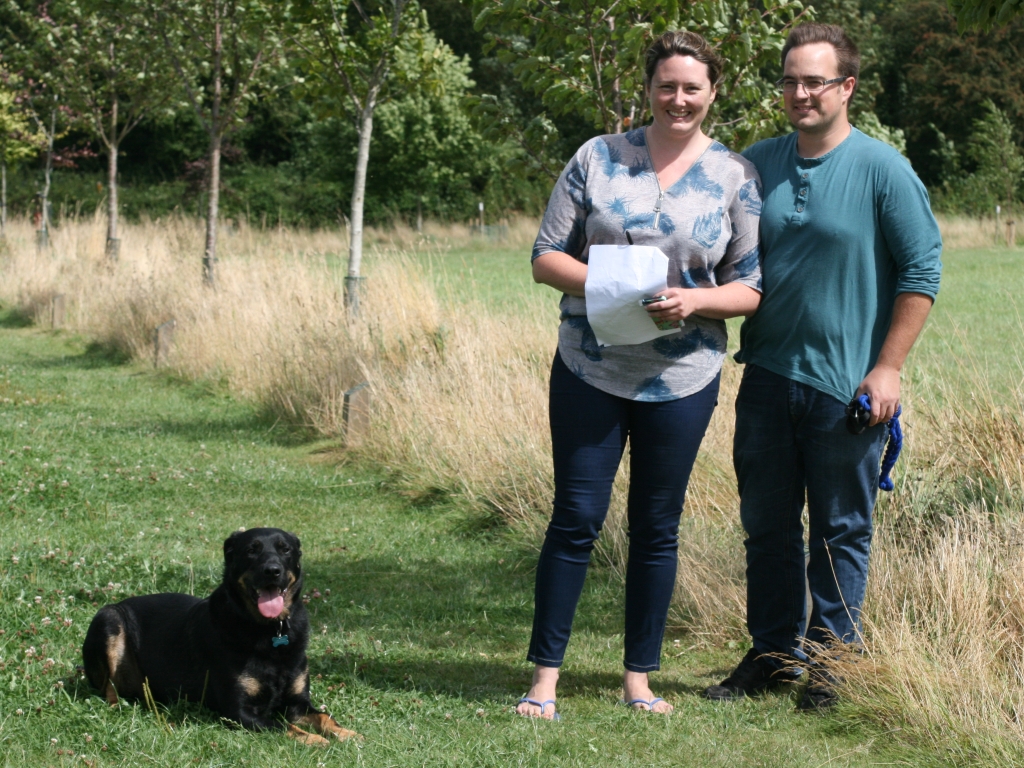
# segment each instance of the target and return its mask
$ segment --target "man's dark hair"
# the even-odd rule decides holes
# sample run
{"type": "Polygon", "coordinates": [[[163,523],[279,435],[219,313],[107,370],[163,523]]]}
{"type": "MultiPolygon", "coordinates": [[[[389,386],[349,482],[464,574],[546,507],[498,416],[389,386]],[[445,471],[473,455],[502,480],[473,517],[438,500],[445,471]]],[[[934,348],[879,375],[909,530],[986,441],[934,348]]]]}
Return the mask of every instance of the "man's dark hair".
{"type": "Polygon", "coordinates": [[[839,76],[859,78],[860,60],[860,51],[841,26],[814,22],[797,25],[790,32],[781,54],[781,62],[784,69],[787,55],[793,48],[816,43],[828,43],[833,47],[837,59],[839,76]]]}
{"type": "Polygon", "coordinates": [[[724,61],[701,35],[690,31],[679,30],[665,32],[652,43],[645,55],[645,85],[649,88],[658,62],[676,55],[689,56],[706,65],[709,79],[713,87],[717,88],[721,81],[723,73],[724,61]]]}

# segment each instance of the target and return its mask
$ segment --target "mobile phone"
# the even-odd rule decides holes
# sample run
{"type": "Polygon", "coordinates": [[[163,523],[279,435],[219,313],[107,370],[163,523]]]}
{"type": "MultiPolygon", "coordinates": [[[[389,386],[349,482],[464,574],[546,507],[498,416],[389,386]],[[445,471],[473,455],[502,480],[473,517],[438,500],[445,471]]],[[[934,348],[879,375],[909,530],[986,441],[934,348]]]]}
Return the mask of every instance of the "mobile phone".
{"type": "Polygon", "coordinates": [[[665,296],[657,296],[650,298],[645,298],[640,301],[641,306],[647,306],[654,303],[666,301],[669,299],[665,296]]]}

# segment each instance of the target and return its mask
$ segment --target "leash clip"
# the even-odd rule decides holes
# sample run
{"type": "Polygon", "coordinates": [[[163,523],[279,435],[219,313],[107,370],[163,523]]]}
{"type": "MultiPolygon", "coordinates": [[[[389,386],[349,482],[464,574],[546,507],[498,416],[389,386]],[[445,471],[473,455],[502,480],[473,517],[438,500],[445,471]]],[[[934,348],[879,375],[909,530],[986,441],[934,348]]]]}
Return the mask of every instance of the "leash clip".
{"type": "MultiPolygon", "coordinates": [[[[880,490],[890,492],[895,488],[890,475],[902,448],[903,435],[899,417],[902,412],[902,407],[897,405],[896,411],[892,418],[887,422],[888,432],[888,438],[882,461],[879,477],[878,486],[880,490]]],[[[867,394],[863,394],[850,401],[846,408],[847,420],[846,425],[849,432],[854,435],[861,435],[867,427],[871,416],[870,400],[867,394]]]]}

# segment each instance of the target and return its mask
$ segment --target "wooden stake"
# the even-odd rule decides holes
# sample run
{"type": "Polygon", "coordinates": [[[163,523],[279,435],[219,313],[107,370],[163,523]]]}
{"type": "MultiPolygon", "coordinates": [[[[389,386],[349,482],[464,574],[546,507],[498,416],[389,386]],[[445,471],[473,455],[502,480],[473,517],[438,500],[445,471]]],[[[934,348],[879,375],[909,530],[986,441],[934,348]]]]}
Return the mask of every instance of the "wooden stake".
{"type": "Polygon", "coordinates": [[[1015,247],[1016,241],[1016,224],[1015,220],[1006,220],[1006,242],[1008,247],[1015,247]]]}
{"type": "Polygon", "coordinates": [[[65,321],[65,294],[55,294],[51,300],[51,328],[56,329],[63,328],[65,321]]]}
{"type": "Polygon", "coordinates": [[[173,338],[176,322],[173,318],[158,326],[155,330],[154,335],[154,367],[158,368],[162,363],[166,363],[173,343],[173,338]]]}
{"type": "Polygon", "coordinates": [[[342,416],[345,442],[346,446],[358,444],[368,428],[371,397],[371,391],[367,382],[362,382],[344,393],[343,408],[342,416]]]}

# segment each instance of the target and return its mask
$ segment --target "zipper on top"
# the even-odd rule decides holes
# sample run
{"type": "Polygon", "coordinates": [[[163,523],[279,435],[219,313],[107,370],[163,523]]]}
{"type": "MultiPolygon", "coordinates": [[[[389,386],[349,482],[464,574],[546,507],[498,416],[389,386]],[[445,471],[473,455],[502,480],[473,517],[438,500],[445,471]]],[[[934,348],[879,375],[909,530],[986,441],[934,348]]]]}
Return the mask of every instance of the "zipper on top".
{"type": "Polygon", "coordinates": [[[655,178],[659,193],[653,209],[655,214],[653,225],[653,229],[658,229],[660,220],[664,195],[657,173],[655,169],[653,160],[647,140],[647,130],[645,126],[643,133],[644,139],[644,147],[648,154],[652,172],[655,178]]]}

